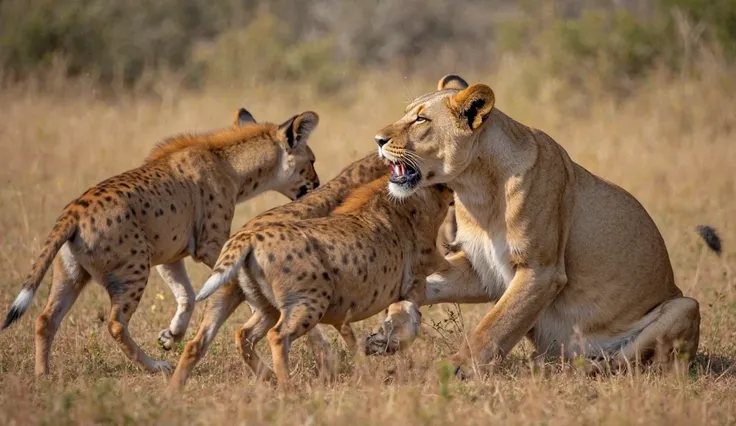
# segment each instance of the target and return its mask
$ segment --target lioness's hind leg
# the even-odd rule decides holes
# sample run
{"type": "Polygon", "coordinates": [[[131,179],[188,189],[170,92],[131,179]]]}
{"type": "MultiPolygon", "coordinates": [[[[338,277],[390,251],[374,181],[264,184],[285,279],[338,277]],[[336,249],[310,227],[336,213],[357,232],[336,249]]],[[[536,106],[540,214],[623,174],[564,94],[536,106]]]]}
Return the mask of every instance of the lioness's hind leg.
{"type": "Polygon", "coordinates": [[[65,244],[53,264],[53,276],[52,285],[46,305],[42,313],[37,317],[35,327],[36,352],[35,373],[38,377],[49,373],[49,358],[52,342],[64,317],[68,312],[90,279],[90,274],[75,261],[65,244]]]}
{"type": "Polygon", "coordinates": [[[654,310],[659,311],[657,317],[647,326],[642,330],[633,342],[626,346],[615,356],[614,367],[622,367],[637,360],[644,362],[651,360],[663,364],[669,364],[675,357],[693,360],[698,348],[700,319],[699,305],[696,300],[686,297],[678,297],[664,302],[654,310]]]}

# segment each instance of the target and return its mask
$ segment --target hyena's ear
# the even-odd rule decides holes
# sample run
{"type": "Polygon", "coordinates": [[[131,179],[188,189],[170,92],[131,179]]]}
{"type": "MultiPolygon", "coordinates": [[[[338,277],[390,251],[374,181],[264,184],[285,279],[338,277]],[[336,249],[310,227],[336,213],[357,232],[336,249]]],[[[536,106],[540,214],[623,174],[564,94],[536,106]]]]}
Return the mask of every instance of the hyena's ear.
{"type": "MultiPolygon", "coordinates": [[[[444,191],[449,192],[454,194],[454,191],[449,187],[445,184],[439,183],[440,184],[435,184],[437,188],[441,191],[444,191]]],[[[450,204],[453,205],[454,203],[450,204]]]]}
{"type": "Polygon", "coordinates": [[[475,84],[459,92],[450,98],[450,106],[455,112],[460,120],[466,122],[472,132],[477,130],[489,117],[495,103],[495,94],[489,86],[482,84],[475,84]]]}
{"type": "Polygon", "coordinates": [[[256,121],[250,112],[244,108],[240,108],[240,109],[236,111],[233,123],[234,127],[239,127],[243,126],[247,124],[255,124],[256,121]]]}
{"type": "Polygon", "coordinates": [[[294,148],[306,143],[311,133],[317,126],[319,122],[319,117],[315,112],[307,111],[292,117],[280,125],[279,126],[279,133],[284,141],[287,143],[290,148],[294,148]]]}
{"type": "Polygon", "coordinates": [[[457,75],[452,74],[448,74],[440,79],[437,86],[437,90],[454,89],[462,90],[468,87],[470,85],[464,79],[457,75]]]}

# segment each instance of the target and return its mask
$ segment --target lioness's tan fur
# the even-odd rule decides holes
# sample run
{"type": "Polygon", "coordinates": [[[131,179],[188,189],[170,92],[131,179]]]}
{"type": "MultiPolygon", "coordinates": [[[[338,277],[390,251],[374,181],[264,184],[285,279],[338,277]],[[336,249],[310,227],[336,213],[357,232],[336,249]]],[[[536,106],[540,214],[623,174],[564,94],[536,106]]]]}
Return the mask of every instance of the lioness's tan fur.
{"type": "MultiPolygon", "coordinates": [[[[700,315],[698,301],[685,297],[675,283],[667,249],[655,224],[641,204],[625,190],[593,174],[570,159],[565,150],[544,132],[522,125],[495,108],[495,96],[490,87],[480,84],[469,86],[456,75],[441,79],[437,91],[419,97],[407,107],[403,118],[381,130],[376,138],[385,143],[380,153],[394,162],[414,160],[421,170],[422,179],[417,188],[444,182],[455,191],[455,210],[457,218],[457,243],[462,251],[448,256],[449,265],[428,278],[425,304],[445,302],[468,303],[496,302],[472,334],[469,347],[463,348],[449,360],[456,366],[483,365],[507,355],[523,336],[528,336],[540,354],[570,357],[607,358],[617,367],[636,360],[670,360],[674,351],[692,358],[698,349],[700,315]]],[[[372,337],[373,347],[385,347],[387,335],[380,333],[372,337]]],[[[396,196],[408,195],[416,189],[389,185],[396,196]]],[[[394,328],[401,325],[389,316],[394,328]]]]}

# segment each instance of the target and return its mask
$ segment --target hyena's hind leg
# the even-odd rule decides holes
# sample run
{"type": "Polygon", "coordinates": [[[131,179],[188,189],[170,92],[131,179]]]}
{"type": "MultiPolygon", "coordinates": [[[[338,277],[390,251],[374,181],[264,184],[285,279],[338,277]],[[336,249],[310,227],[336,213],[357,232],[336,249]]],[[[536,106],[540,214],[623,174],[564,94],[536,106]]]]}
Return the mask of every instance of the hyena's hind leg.
{"type": "MultiPolygon", "coordinates": [[[[314,354],[318,362],[319,373],[329,379],[336,377],[338,372],[338,361],[339,359],[337,351],[331,347],[324,333],[325,324],[318,324],[316,327],[312,328],[307,332],[306,339],[306,343],[308,347],[314,354]]],[[[348,354],[353,358],[359,355],[359,345],[352,328],[349,322],[341,325],[331,325],[340,335],[344,343],[348,354]]]]}
{"type": "Polygon", "coordinates": [[[40,376],[49,374],[49,357],[53,340],[64,317],[68,312],[91,278],[89,273],[79,265],[72,255],[67,244],[65,244],[55,259],[53,265],[53,275],[51,288],[46,305],[42,313],[37,317],[35,327],[35,375],[40,376]]]}
{"type": "Polygon", "coordinates": [[[128,264],[136,264],[139,268],[127,268],[127,264],[103,277],[103,283],[109,294],[111,302],[111,309],[108,324],[108,329],[111,335],[130,360],[136,363],[150,372],[170,372],[173,367],[166,361],[154,361],[137,345],[130,335],[128,328],[129,321],[135,311],[144,292],[150,270],[149,261],[140,259],[130,259],[128,264]]]}
{"type": "Polygon", "coordinates": [[[319,324],[307,332],[306,339],[306,345],[316,358],[318,367],[318,373],[328,379],[332,379],[337,374],[337,361],[338,357],[336,352],[331,347],[323,331],[324,325],[319,324]]]}
{"type": "Polygon", "coordinates": [[[289,352],[291,344],[298,338],[305,334],[319,322],[321,315],[314,315],[312,302],[299,301],[291,305],[282,307],[280,317],[275,326],[268,331],[267,336],[272,353],[273,367],[280,386],[286,388],[290,388],[289,372],[289,352]]]}
{"type": "Polygon", "coordinates": [[[274,308],[262,310],[254,310],[251,316],[245,324],[236,332],[235,336],[236,342],[245,362],[250,368],[257,378],[267,381],[271,381],[273,372],[261,359],[255,349],[256,344],[267,334],[268,330],[276,324],[279,318],[279,311],[274,308]]]}
{"type": "Polygon", "coordinates": [[[337,327],[335,327],[341,336],[346,346],[347,350],[350,355],[354,357],[359,354],[359,349],[358,343],[353,330],[349,323],[345,323],[337,327]]]}
{"type": "Polygon", "coordinates": [[[194,338],[186,344],[169,384],[169,392],[176,392],[184,386],[191,372],[195,366],[202,358],[223,324],[245,299],[243,292],[236,282],[232,281],[216,291],[205,301],[204,310],[199,328],[194,338]]]}

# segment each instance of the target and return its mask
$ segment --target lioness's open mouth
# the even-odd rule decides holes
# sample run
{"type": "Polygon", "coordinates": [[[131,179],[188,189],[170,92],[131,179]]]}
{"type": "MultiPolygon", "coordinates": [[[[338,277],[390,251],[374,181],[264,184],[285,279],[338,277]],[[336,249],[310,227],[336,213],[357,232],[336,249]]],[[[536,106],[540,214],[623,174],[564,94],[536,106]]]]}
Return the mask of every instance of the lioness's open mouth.
{"type": "Polygon", "coordinates": [[[401,186],[410,189],[416,186],[419,182],[421,178],[421,172],[409,164],[401,162],[397,162],[389,161],[389,167],[392,173],[389,179],[390,182],[401,186]]]}

